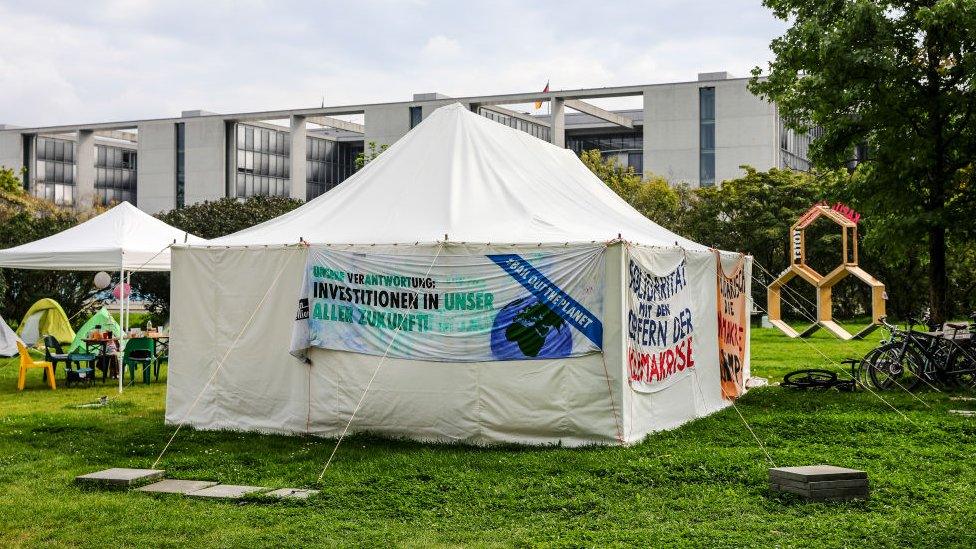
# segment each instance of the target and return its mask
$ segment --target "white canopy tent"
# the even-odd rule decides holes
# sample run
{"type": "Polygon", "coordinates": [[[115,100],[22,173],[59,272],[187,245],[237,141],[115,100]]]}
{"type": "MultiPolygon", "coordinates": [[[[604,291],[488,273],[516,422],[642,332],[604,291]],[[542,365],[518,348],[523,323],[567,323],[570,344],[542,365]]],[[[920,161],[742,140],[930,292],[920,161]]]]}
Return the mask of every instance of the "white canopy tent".
{"type": "MultiPolygon", "coordinates": [[[[654,430],[670,428],[728,405],[720,390],[715,252],[669,231],[642,216],[591,173],[572,152],[480,116],[457,104],[439,109],[343,184],[288,214],[200,246],[173,247],[172,308],[173,344],[171,348],[166,421],[195,427],[334,436],[350,429],[425,440],[581,444],[634,442],[654,430]],[[312,347],[308,366],[289,354],[296,308],[311,249],[346,250],[359,257],[394,257],[431,267],[485,254],[518,253],[528,257],[539,250],[601,248],[602,351],[554,359],[476,361],[460,354],[453,360],[416,359],[312,347]],[[640,387],[628,372],[628,286],[633,257],[663,275],[685,266],[696,331],[695,363],[666,386],[640,387]]],[[[729,269],[740,260],[739,255],[723,253],[719,262],[729,269]]],[[[748,376],[748,350],[743,371],[748,376]]],[[[752,262],[744,261],[747,276],[752,262]]]]}
{"type": "MultiPolygon", "coordinates": [[[[54,235],[11,248],[0,250],[0,267],[23,269],[79,271],[119,271],[120,283],[128,281],[133,271],[170,271],[170,247],[174,244],[203,244],[205,240],[169,225],[140,210],[128,202],[123,202],[99,215],[54,235]]],[[[120,299],[120,313],[124,330],[128,324],[128,296],[122,292],[120,299]]]]}

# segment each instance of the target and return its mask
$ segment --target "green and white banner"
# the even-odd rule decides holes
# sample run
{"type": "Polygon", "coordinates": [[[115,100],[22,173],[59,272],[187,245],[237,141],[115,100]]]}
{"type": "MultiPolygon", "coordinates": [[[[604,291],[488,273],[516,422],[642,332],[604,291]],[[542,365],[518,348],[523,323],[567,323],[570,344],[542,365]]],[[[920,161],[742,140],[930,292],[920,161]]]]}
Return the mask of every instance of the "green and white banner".
{"type": "Polygon", "coordinates": [[[293,332],[291,353],[303,358],[311,347],[412,359],[455,362],[560,358],[601,350],[603,333],[604,244],[581,246],[461,246],[445,245],[402,247],[393,253],[375,253],[321,246],[310,247],[293,332]]]}

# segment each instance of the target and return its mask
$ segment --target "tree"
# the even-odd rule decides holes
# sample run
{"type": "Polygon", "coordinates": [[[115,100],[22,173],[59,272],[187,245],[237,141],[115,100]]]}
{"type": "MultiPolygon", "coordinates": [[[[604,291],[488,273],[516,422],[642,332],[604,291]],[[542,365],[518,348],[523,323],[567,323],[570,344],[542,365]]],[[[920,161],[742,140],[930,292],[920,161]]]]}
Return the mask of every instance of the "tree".
{"type": "Polygon", "coordinates": [[[355,166],[357,171],[363,168],[368,163],[377,157],[389,147],[386,143],[378,147],[376,142],[370,141],[367,145],[365,150],[359,153],[355,159],[355,166]]]}
{"type": "Polygon", "coordinates": [[[867,153],[863,176],[844,189],[852,205],[879,221],[875,229],[898,248],[897,253],[926,256],[930,306],[935,321],[943,321],[948,315],[947,243],[957,234],[972,234],[975,221],[972,212],[974,201],[969,175],[976,149],[976,0],[883,1],[879,0],[763,0],[778,18],[791,22],[789,30],[770,44],[775,57],[764,80],[758,67],[752,71],[751,91],[774,102],[793,128],[802,130],[817,125],[824,133],[812,143],[811,156],[818,165],[838,167],[851,160],[855,148],[866,146],[867,153]]]}
{"type": "Polygon", "coordinates": [[[680,200],[678,191],[672,188],[665,179],[658,176],[651,176],[647,179],[643,179],[635,171],[633,167],[619,165],[614,158],[603,158],[599,150],[582,151],[580,158],[585,165],[612,190],[646,217],[667,228],[672,228],[677,224],[680,200]]]}
{"type": "Polygon", "coordinates": [[[12,193],[22,192],[23,190],[22,182],[17,176],[16,172],[12,169],[0,166],[0,191],[12,193]]]}

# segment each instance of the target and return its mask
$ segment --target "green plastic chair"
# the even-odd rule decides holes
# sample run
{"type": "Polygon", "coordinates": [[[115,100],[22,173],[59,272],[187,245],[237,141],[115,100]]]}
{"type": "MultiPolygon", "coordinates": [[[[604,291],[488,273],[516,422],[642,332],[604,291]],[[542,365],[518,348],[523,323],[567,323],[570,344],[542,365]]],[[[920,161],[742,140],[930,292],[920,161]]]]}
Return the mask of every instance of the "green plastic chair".
{"type": "Polygon", "coordinates": [[[152,368],[151,367],[155,361],[155,341],[150,338],[135,338],[126,341],[123,355],[122,368],[127,369],[129,373],[130,381],[134,381],[136,366],[140,366],[142,369],[144,383],[149,385],[151,376],[152,368]]]}

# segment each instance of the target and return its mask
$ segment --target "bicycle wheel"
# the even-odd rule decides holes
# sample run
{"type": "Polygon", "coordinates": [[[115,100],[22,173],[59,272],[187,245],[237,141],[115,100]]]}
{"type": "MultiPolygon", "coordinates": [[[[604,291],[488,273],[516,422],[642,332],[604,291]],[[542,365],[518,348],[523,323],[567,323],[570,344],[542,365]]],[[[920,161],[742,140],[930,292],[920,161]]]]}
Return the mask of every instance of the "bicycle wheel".
{"type": "Polygon", "coordinates": [[[812,369],[806,369],[791,372],[786,375],[781,385],[797,388],[828,388],[833,386],[837,381],[837,377],[836,373],[826,370],[812,369]]]}
{"type": "Polygon", "coordinates": [[[924,364],[917,352],[912,348],[898,342],[879,346],[868,353],[863,360],[864,367],[872,384],[879,390],[885,390],[900,386],[910,391],[915,389],[922,382],[918,375],[924,368],[924,364]]]}

